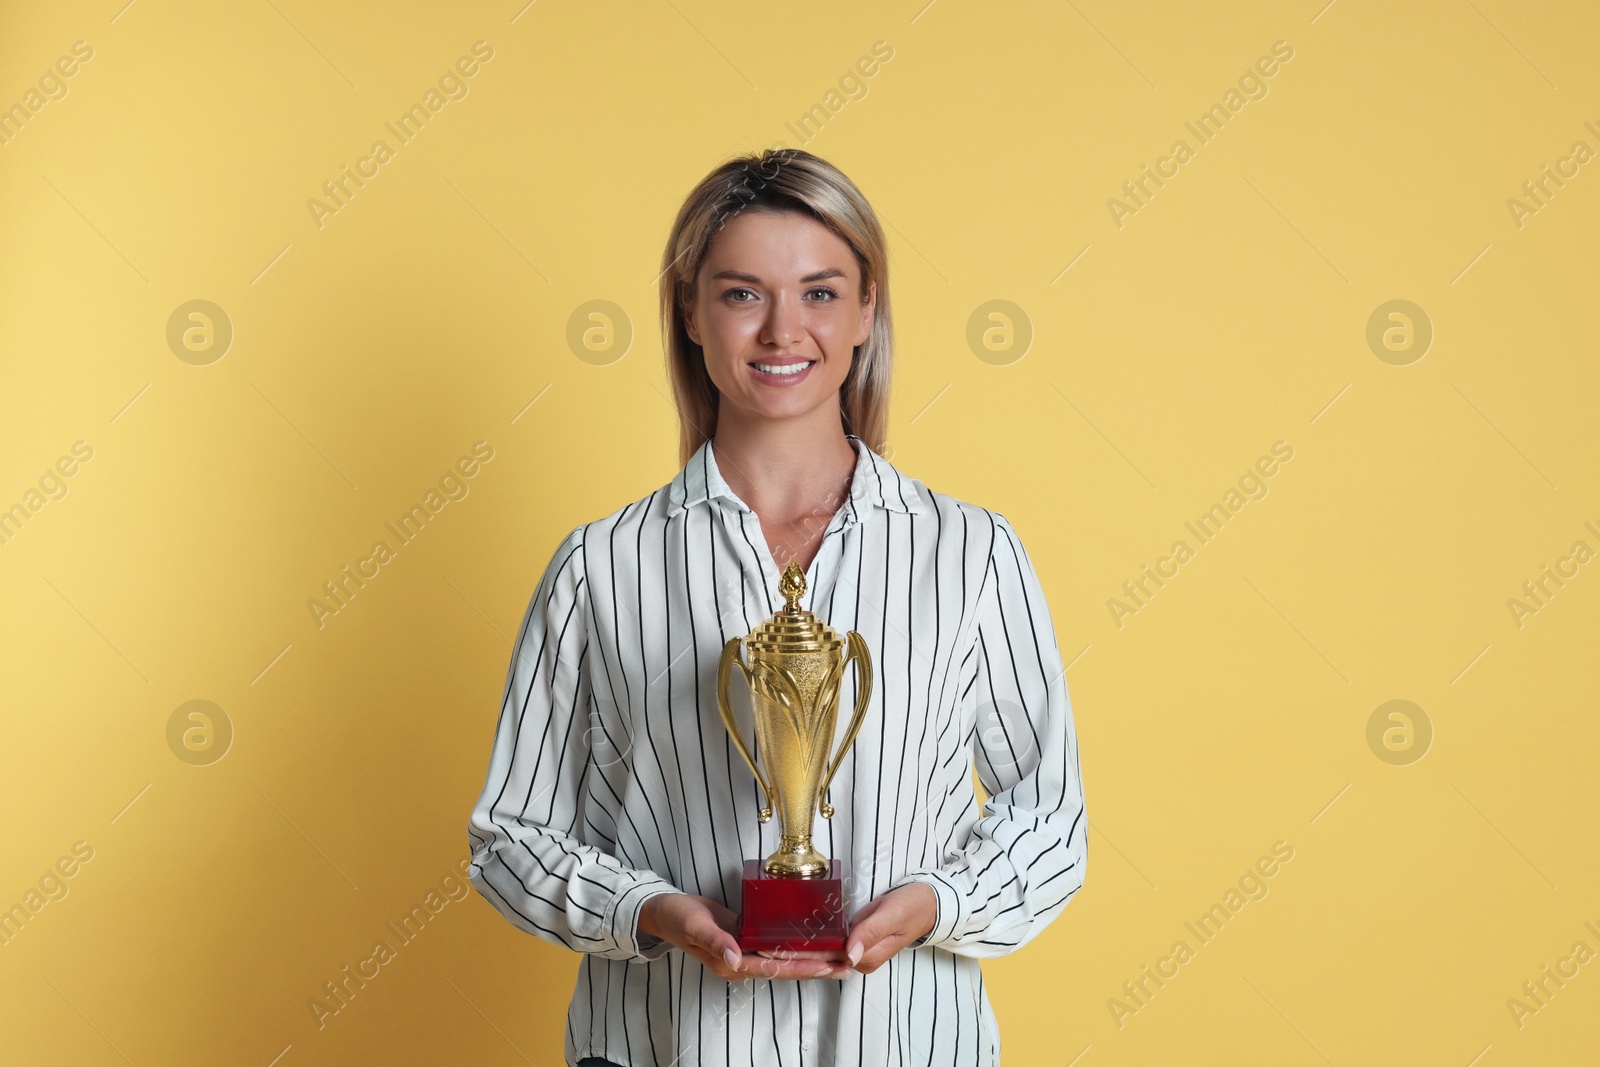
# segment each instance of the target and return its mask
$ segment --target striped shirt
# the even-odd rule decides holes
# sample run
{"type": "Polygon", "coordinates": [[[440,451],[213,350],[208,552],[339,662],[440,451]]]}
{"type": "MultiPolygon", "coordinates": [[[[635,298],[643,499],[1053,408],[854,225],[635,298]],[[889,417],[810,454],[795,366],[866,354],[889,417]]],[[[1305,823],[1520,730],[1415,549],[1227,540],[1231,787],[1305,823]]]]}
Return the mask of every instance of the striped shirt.
{"type": "MultiPolygon", "coordinates": [[[[484,788],[469,820],[472,883],[514,926],[584,954],[568,1015],[566,1061],[597,1055],[628,1067],[907,1065],[931,1067],[998,1063],[1000,1040],[979,960],[1010,953],[1039,934],[1083,885],[1087,834],[1081,773],[1064,669],[1042,587],[1017,535],[1003,515],[929,490],[849,435],[857,458],[848,497],[832,517],[806,576],[804,606],[837,631],[857,630],[868,642],[875,676],[864,726],[829,790],[836,815],[814,820],[817,849],[843,863],[847,915],[894,887],[920,879],[935,890],[938,920],[930,933],[871,974],[838,979],[726,981],[674,946],[636,931],[640,907],[652,894],[701,894],[739,911],[743,860],[763,858],[779,846],[779,821],[758,822],[757,784],[727,735],[716,702],[716,673],[724,641],[745,634],[781,607],[779,572],[754,512],[727,486],[708,440],[666,486],[602,519],[576,527],[558,546],[533,595],[515,641],[484,788]],[[989,799],[979,806],[973,765],[989,799]]],[[[836,743],[854,711],[854,670],[840,693],[836,743]]],[[[735,712],[748,707],[748,692],[734,683],[735,712]]]]}

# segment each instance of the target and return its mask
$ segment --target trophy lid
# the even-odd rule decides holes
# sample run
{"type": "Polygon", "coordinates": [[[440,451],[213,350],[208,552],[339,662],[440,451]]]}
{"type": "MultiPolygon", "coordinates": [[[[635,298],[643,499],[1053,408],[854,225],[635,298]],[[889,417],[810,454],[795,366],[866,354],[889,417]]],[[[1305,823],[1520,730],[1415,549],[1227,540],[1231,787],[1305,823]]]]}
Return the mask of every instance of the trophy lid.
{"type": "Polygon", "coordinates": [[[797,603],[806,590],[805,575],[796,561],[789,561],[780,579],[780,592],[785,600],[784,608],[770,616],[746,637],[746,644],[751,652],[765,654],[832,653],[842,649],[844,642],[835,631],[809,611],[799,607],[797,603]]]}

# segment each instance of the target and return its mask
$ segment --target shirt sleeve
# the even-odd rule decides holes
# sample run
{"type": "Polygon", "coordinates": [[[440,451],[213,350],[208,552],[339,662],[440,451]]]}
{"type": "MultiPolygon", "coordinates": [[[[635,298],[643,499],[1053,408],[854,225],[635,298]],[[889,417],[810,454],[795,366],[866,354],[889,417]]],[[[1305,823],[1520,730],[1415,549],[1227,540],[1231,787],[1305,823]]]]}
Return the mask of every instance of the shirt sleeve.
{"type": "Polygon", "coordinates": [[[900,882],[924,881],[935,890],[938,917],[930,933],[916,942],[972,957],[1004,956],[1028,942],[1050,923],[1084,884],[1087,834],[1082,779],[1065,671],[1042,587],[1023,547],[1006,518],[995,513],[995,539],[976,610],[975,672],[965,699],[973,709],[972,743],[978,777],[989,796],[959,851],[934,868],[909,872],[900,882]]]}
{"type": "Polygon", "coordinates": [[[626,867],[610,853],[579,840],[590,770],[590,634],[584,566],[583,527],[578,527],[557,548],[530,601],[511,657],[486,782],[469,819],[471,858],[469,881],[516,927],[573,950],[618,959],[657,959],[673,945],[637,932],[640,907],[650,896],[679,891],[672,883],[650,871],[626,867]]]}

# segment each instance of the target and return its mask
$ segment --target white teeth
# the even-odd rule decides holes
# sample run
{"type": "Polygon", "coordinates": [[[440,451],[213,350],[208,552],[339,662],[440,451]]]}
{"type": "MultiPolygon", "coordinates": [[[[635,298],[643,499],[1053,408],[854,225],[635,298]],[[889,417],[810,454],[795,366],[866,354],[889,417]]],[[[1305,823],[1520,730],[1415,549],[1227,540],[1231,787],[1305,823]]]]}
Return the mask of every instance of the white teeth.
{"type": "Polygon", "coordinates": [[[753,364],[760,371],[767,374],[779,376],[789,376],[800,373],[812,365],[813,361],[784,365],[775,365],[753,364]]]}

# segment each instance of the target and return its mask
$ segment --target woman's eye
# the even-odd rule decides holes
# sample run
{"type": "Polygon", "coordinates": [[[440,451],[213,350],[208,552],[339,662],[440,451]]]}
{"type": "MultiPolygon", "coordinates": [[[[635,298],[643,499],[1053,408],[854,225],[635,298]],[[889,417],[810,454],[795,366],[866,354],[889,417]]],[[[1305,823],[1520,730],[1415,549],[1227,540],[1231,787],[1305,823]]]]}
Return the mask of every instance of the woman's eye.
{"type": "MultiPolygon", "coordinates": [[[[757,298],[757,294],[745,287],[739,287],[724,291],[723,299],[736,303],[747,303],[757,298]]],[[[810,302],[831,302],[838,299],[838,292],[826,286],[820,286],[806,292],[806,298],[822,298],[820,299],[811,299],[810,302]]]]}

